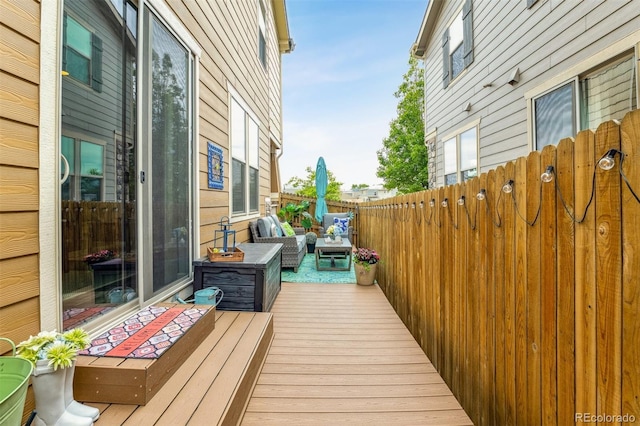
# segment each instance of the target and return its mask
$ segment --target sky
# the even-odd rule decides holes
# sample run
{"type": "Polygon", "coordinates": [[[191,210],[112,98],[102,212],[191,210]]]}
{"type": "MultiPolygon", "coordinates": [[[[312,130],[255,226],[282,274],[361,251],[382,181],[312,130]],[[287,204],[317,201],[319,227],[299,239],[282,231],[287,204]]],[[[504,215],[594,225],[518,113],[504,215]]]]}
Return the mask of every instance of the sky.
{"type": "Polygon", "coordinates": [[[409,51],[417,36],[427,7],[427,0],[287,0],[286,4],[290,34],[295,44],[294,51],[282,57],[283,135],[283,152],[280,162],[281,181],[284,186],[292,177],[307,178],[306,167],[315,169],[318,158],[323,157],[327,167],[343,185],[342,190],[349,190],[353,184],[383,185],[376,175],[378,164],[376,152],[382,148],[382,141],[388,135],[390,122],[396,117],[398,100],[394,95],[401,83],[403,75],[408,71],[409,51]]]}

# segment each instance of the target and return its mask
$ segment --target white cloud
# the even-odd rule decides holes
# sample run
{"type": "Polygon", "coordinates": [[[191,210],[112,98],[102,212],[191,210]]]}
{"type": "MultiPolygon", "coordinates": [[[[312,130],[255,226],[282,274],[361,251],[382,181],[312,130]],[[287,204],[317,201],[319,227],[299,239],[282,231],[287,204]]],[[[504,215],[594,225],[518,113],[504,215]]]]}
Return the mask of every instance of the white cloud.
{"type": "Polygon", "coordinates": [[[293,176],[305,178],[306,174],[306,167],[314,168],[320,155],[324,158],[328,169],[333,172],[337,180],[343,183],[343,189],[348,189],[354,184],[365,183],[371,185],[377,185],[383,183],[375,176],[378,165],[376,151],[382,147],[382,140],[388,132],[388,124],[379,119],[372,119],[368,121],[354,121],[349,117],[345,117],[341,120],[319,121],[313,125],[308,125],[303,122],[289,122],[285,131],[285,139],[284,152],[280,162],[281,177],[284,184],[293,176]]]}

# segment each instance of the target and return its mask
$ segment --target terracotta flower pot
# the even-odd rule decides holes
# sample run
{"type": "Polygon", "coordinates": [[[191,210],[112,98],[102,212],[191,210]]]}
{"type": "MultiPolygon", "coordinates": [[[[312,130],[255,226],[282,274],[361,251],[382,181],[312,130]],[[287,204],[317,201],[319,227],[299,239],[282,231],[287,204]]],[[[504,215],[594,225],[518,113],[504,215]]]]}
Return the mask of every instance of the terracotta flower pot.
{"type": "Polygon", "coordinates": [[[377,264],[373,264],[369,265],[369,270],[366,270],[364,266],[356,263],[354,266],[357,284],[362,285],[370,285],[374,284],[375,280],[375,276],[377,264]]]}

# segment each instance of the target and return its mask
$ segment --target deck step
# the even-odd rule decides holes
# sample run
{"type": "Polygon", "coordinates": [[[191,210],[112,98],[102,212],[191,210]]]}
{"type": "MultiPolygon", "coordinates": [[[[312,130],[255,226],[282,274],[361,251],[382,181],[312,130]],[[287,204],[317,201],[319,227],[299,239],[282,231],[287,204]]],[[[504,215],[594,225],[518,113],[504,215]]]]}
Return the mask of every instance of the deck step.
{"type": "Polygon", "coordinates": [[[201,344],[193,347],[190,355],[165,384],[146,405],[106,404],[89,404],[100,408],[101,416],[95,425],[138,425],[155,424],[159,425],[192,424],[225,425],[237,424],[241,418],[250,397],[273,337],[273,315],[269,313],[218,311],[216,315],[215,329],[205,337],[201,344]]]}
{"type": "MultiPolygon", "coordinates": [[[[157,393],[177,370],[192,351],[192,348],[198,346],[215,327],[216,309],[209,305],[196,305],[201,309],[206,309],[206,313],[186,331],[184,335],[170,346],[159,358],[141,358],[78,356],[74,382],[74,395],[79,400],[87,402],[114,403],[144,405],[157,393]]],[[[188,305],[171,303],[164,303],[157,305],[169,308],[187,309],[188,305]]]]}

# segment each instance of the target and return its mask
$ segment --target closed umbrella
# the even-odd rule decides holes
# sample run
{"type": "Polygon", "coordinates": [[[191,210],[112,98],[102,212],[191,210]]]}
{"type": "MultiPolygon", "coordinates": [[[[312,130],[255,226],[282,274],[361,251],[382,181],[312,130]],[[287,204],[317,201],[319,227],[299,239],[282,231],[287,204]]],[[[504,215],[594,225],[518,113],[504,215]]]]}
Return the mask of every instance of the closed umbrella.
{"type": "Polygon", "coordinates": [[[328,182],[327,173],[326,167],[324,159],[320,157],[317,162],[315,179],[316,185],[317,200],[316,204],[315,213],[315,218],[318,222],[322,223],[322,221],[324,214],[328,213],[328,209],[325,198],[327,189],[328,182]]]}

